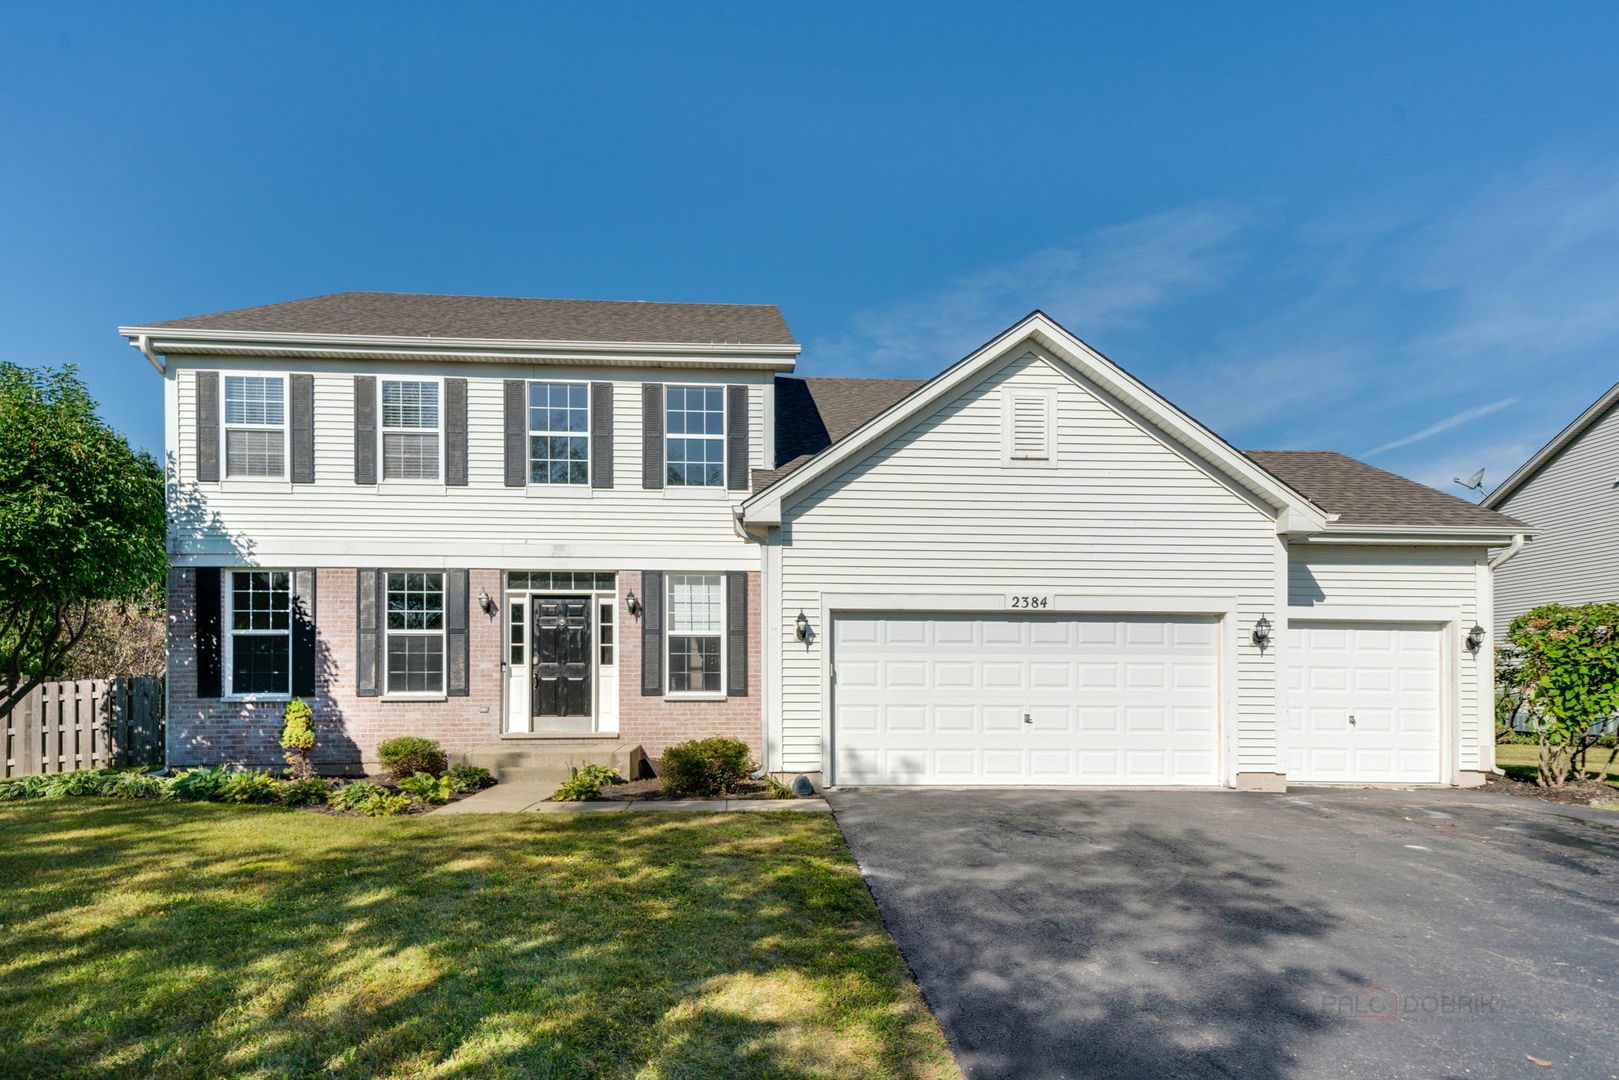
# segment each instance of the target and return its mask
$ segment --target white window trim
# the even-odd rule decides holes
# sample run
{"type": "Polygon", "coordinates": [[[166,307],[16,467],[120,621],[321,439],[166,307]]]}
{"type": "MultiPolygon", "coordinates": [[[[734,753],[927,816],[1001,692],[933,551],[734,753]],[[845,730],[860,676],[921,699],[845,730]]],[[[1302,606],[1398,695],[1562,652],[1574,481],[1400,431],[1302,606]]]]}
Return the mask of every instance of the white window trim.
{"type": "Polygon", "coordinates": [[[382,630],[381,654],[378,659],[381,675],[382,699],[387,700],[430,701],[447,700],[447,670],[449,657],[447,595],[447,571],[442,569],[388,568],[383,571],[381,612],[382,630]],[[386,575],[410,573],[437,574],[440,578],[440,593],[445,599],[446,606],[441,612],[441,627],[437,630],[394,630],[387,626],[389,588],[386,575]],[[388,639],[395,635],[404,636],[427,637],[437,634],[442,640],[440,672],[441,688],[437,691],[389,691],[389,658],[388,639]]]}
{"type": "Polygon", "coordinates": [[[617,610],[617,594],[595,594],[595,666],[598,673],[604,669],[617,670],[620,651],[620,634],[621,624],[617,610]],[[614,640],[610,643],[603,643],[601,631],[604,625],[612,627],[614,640]],[[603,648],[610,648],[612,659],[611,663],[604,663],[601,658],[603,648]],[[602,617],[604,611],[611,612],[611,622],[604,623],[602,617]]]}
{"type": "Polygon", "coordinates": [[[378,484],[391,486],[400,485],[418,488],[443,488],[445,484],[446,453],[445,418],[446,407],[443,377],[399,374],[380,374],[376,377],[377,467],[378,484]],[[384,421],[383,387],[386,382],[419,383],[435,383],[438,388],[438,424],[436,430],[438,451],[437,474],[436,478],[387,478],[386,473],[385,434],[426,434],[429,428],[388,428],[384,421]]]}
{"type": "MultiPolygon", "coordinates": [[[[729,409],[728,384],[682,383],[665,384],[663,410],[663,460],[665,472],[663,487],[666,495],[670,492],[718,492],[717,497],[724,497],[728,489],[729,409]],[[667,473],[669,461],[669,442],[671,438],[690,438],[687,434],[672,435],[669,431],[668,418],[670,410],[668,402],[668,391],[674,388],[685,390],[692,389],[718,389],[721,395],[720,413],[722,426],[721,433],[717,436],[721,446],[721,472],[720,483],[714,485],[668,484],[667,473]]],[[[700,438],[717,438],[711,435],[704,435],[700,438]]]]}
{"type": "Polygon", "coordinates": [[[1056,465],[1056,391],[1051,388],[1023,388],[1006,386],[1002,388],[1002,464],[1023,467],[1051,467],[1056,465]],[[1043,454],[1037,457],[1014,454],[1015,433],[1014,401],[1019,398],[1039,398],[1043,400],[1045,415],[1045,442],[1043,454]]]}
{"type": "Polygon", "coordinates": [[[727,655],[728,595],[725,572],[691,571],[673,571],[666,574],[663,601],[664,608],[663,665],[665,692],[662,697],[669,700],[710,701],[727,700],[728,659],[727,655]],[[719,631],[696,633],[675,631],[672,625],[672,604],[673,590],[668,585],[668,578],[675,576],[710,577],[719,581],[720,627],[719,631]],[[691,637],[715,637],[719,643],[719,691],[700,690],[674,691],[668,689],[672,682],[671,658],[671,643],[674,636],[691,637]]]}
{"type": "MultiPolygon", "coordinates": [[[[525,442],[524,455],[526,475],[525,486],[530,495],[556,494],[588,497],[592,490],[591,477],[594,449],[591,438],[594,425],[594,407],[589,382],[569,379],[533,379],[525,381],[525,442]],[[536,482],[533,478],[532,438],[538,433],[532,427],[531,387],[541,384],[551,385],[583,386],[585,390],[586,427],[583,433],[586,442],[585,479],[582,483],[564,483],[536,482]]],[[[546,431],[545,435],[562,434],[574,437],[575,432],[557,433],[546,431]]]]}
{"type": "Polygon", "coordinates": [[[290,483],[290,432],[291,420],[290,381],[287,372],[224,370],[219,372],[218,400],[219,435],[219,482],[230,484],[290,483]],[[270,378],[280,381],[282,389],[283,420],[280,428],[282,436],[283,470],[278,476],[229,475],[228,432],[233,429],[244,430],[270,430],[272,425],[246,424],[230,424],[227,419],[227,383],[231,377],[270,378]]]}
{"type": "Polygon", "coordinates": [[[221,618],[220,641],[222,700],[241,702],[285,702],[291,700],[294,674],[292,670],[293,628],[293,571],[276,567],[227,567],[222,571],[220,585],[222,592],[220,603],[221,618]],[[288,690],[283,693],[265,693],[237,694],[233,690],[234,642],[236,635],[269,637],[282,635],[282,631],[237,631],[233,629],[234,616],[232,583],[234,574],[241,572],[284,573],[288,575],[288,627],[284,634],[288,642],[288,690]]]}

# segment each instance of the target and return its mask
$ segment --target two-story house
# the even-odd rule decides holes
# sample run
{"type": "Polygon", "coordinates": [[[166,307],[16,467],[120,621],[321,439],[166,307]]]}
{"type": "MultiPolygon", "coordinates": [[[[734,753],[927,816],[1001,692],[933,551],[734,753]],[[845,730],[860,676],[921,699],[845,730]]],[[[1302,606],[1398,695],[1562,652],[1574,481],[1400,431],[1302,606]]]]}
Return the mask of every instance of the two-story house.
{"type": "Polygon", "coordinates": [[[1276,789],[1290,782],[1475,784],[1492,765],[1489,661],[1479,658],[1492,603],[1486,553],[1526,531],[1517,521],[1330,452],[1239,452],[1038,311],[929,380],[813,379],[792,374],[799,350],[776,307],[347,293],[120,329],[165,379],[171,507],[169,761],[275,764],[281,706],[292,694],[312,700],[323,721],[322,763],[333,770],[373,762],[378,742],[403,733],[433,736],[458,753],[489,742],[607,737],[657,753],[675,741],[722,733],[747,740],[766,769],[838,784],[1151,784],[1276,789]]]}

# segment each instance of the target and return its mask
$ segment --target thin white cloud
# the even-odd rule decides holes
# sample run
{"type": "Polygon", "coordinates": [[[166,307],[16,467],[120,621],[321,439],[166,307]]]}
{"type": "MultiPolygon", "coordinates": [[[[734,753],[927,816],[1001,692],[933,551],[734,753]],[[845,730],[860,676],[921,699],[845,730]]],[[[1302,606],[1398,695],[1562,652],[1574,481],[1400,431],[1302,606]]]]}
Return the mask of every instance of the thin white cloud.
{"type": "Polygon", "coordinates": [[[1005,264],[960,277],[924,295],[856,315],[846,335],[817,342],[812,351],[818,362],[837,369],[867,373],[933,374],[1036,307],[1083,335],[1105,326],[1118,326],[1182,298],[1223,285],[1239,257],[1232,243],[1254,219],[1253,213],[1225,204],[1204,204],[1171,211],[1095,230],[1072,244],[1050,247],[1005,264]]]}
{"type": "Polygon", "coordinates": [[[1415,443],[1516,404],[1522,399],[1515,396],[1452,415],[1428,427],[1407,436],[1394,440],[1367,452],[1364,456],[1369,457],[1415,443]]]}

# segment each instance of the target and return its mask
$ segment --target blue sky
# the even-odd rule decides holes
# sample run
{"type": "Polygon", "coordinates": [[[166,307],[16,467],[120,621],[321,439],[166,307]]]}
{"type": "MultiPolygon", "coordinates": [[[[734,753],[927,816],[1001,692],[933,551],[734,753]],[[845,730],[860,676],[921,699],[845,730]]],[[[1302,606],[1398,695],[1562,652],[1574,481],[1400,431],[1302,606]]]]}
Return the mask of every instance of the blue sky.
{"type": "Polygon", "coordinates": [[[1619,365],[1619,5],[1542,2],[969,4],[920,4],[8,4],[0,57],[0,302],[8,359],[81,364],[112,421],[146,447],[161,445],[159,381],[113,327],[348,289],[780,304],[805,348],[804,374],[931,375],[1036,306],[1244,448],[1335,448],[1437,485],[1484,465],[1495,482],[1617,379],[1619,365]]]}

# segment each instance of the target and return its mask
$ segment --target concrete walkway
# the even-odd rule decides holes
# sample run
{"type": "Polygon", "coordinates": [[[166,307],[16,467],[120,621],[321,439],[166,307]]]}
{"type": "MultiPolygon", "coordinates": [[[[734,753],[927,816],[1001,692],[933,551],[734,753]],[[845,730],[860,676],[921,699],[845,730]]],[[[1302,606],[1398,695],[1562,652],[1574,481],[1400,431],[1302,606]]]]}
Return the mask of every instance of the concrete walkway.
{"type": "Polygon", "coordinates": [[[829,812],[830,808],[823,798],[810,798],[772,800],[750,799],[683,800],[647,799],[617,801],[607,800],[584,802],[547,802],[556,789],[556,784],[520,781],[499,784],[431,811],[436,814],[499,813],[531,812],[550,813],[674,811],[745,812],[778,811],[801,812],[829,812]]]}

